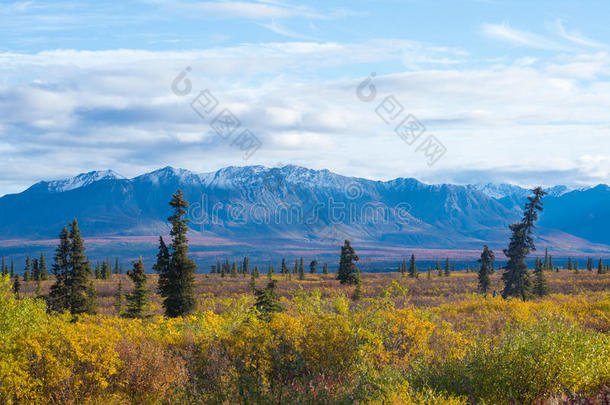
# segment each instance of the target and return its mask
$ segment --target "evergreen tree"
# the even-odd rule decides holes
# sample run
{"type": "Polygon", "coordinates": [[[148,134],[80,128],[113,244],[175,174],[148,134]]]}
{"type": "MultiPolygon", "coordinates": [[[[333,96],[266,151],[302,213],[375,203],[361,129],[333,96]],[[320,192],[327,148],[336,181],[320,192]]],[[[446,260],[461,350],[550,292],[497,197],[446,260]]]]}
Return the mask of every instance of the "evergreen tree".
{"type": "Polygon", "coordinates": [[[174,214],[168,218],[172,227],[170,234],[173,239],[169,249],[169,262],[167,270],[166,288],[162,291],[163,303],[166,315],[170,317],[182,316],[193,312],[196,308],[197,303],[194,289],[196,265],[188,256],[188,240],[187,236],[188,228],[188,221],[185,217],[187,213],[188,203],[184,200],[182,191],[178,190],[173,196],[170,205],[174,210],[174,214]]]}
{"type": "Polygon", "coordinates": [[[328,273],[328,267],[327,263],[324,263],[323,266],[323,274],[327,275],[328,273]]]}
{"type": "Polygon", "coordinates": [[[30,256],[28,255],[27,254],[25,267],[24,269],[23,278],[24,282],[26,282],[30,280],[30,273],[31,267],[30,256]]]}
{"type": "Polygon", "coordinates": [[[502,294],[504,298],[511,296],[519,296],[525,301],[531,290],[531,283],[525,259],[530,252],[535,250],[532,234],[538,216],[538,212],[543,210],[542,199],[545,193],[539,186],[533,190],[533,197],[528,197],[528,201],[525,205],[524,215],[522,221],[509,226],[512,233],[508,249],[504,250],[505,256],[509,258],[505,271],[502,276],[505,285],[502,294]]]}
{"type": "Polygon", "coordinates": [[[593,259],[590,257],[588,257],[587,263],[587,267],[586,265],[588,271],[593,271],[593,259]]]}
{"type": "Polygon", "coordinates": [[[7,274],[8,273],[8,269],[5,264],[5,258],[6,257],[2,256],[0,268],[0,274],[3,276],[7,274]]]}
{"type": "Polygon", "coordinates": [[[38,260],[39,259],[35,258],[33,259],[32,260],[32,280],[37,281],[41,280],[40,279],[40,276],[38,260]]]}
{"type": "Polygon", "coordinates": [[[288,270],[286,263],[286,259],[284,258],[282,258],[281,269],[281,274],[285,274],[289,271],[288,270]]]}
{"type": "Polygon", "coordinates": [[[102,274],[101,267],[99,261],[97,261],[96,266],[94,271],[94,275],[95,279],[100,279],[102,278],[102,274]]]}
{"type": "Polygon", "coordinates": [[[85,298],[84,313],[91,314],[97,314],[97,293],[93,281],[89,281],[89,283],[86,289],[85,298]]]}
{"type": "Polygon", "coordinates": [[[597,272],[599,274],[604,274],[605,271],[604,266],[602,259],[601,257],[599,260],[597,272]]]}
{"type": "Polygon", "coordinates": [[[279,297],[275,291],[276,285],[276,280],[270,280],[265,289],[255,289],[256,303],[255,301],[254,307],[258,310],[260,318],[267,320],[271,318],[272,314],[278,312],[282,312],[284,309],[279,302],[279,297]]]}
{"type": "Polygon", "coordinates": [[[119,317],[122,313],[124,308],[125,303],[125,299],[123,289],[122,278],[119,278],[119,280],[116,294],[115,295],[115,300],[114,307],[116,312],[119,317]]]}
{"type": "Polygon", "coordinates": [[[577,260],[575,260],[574,263],[574,273],[578,274],[579,272],[579,265],[577,260]]]}
{"type": "Polygon", "coordinates": [[[39,262],[39,269],[40,279],[43,280],[47,280],[48,278],[48,273],[46,264],[46,260],[43,252],[41,254],[39,262]]]}
{"type": "Polygon", "coordinates": [[[298,272],[298,259],[295,259],[295,262],[292,274],[297,274],[298,272]]]}
{"type": "Polygon", "coordinates": [[[106,280],[111,278],[111,267],[110,262],[108,257],[107,259],[102,265],[102,279],[106,279],[106,280]]]}
{"type": "Polygon", "coordinates": [[[243,270],[244,274],[249,274],[249,258],[246,256],[243,261],[243,270]]]}
{"type": "Polygon", "coordinates": [[[171,277],[169,273],[170,255],[169,249],[164,241],[163,237],[159,236],[159,246],[155,265],[153,265],[153,270],[158,273],[157,292],[162,297],[168,297],[172,292],[172,287],[170,284],[171,277]]]}
{"type": "Polygon", "coordinates": [[[62,311],[70,309],[69,304],[70,287],[69,283],[70,275],[70,267],[69,258],[71,249],[68,228],[64,226],[59,236],[59,244],[55,251],[54,261],[52,270],[55,277],[55,281],[50,290],[48,301],[51,308],[56,311],[62,311]]]}
{"type": "Polygon", "coordinates": [[[450,263],[448,258],[446,258],[444,273],[445,276],[448,277],[450,276],[450,263]]]}
{"type": "Polygon", "coordinates": [[[317,271],[316,267],[318,264],[317,260],[313,259],[315,260],[311,261],[309,266],[310,270],[309,269],[310,274],[315,274],[317,271]]]}
{"type": "MultiPolygon", "coordinates": [[[[408,268],[409,277],[414,278],[418,278],[418,272],[415,258],[414,254],[412,254],[410,259],[409,270],[408,268]]],[[[403,266],[404,268],[406,265],[406,263],[404,263],[403,266]]]]}
{"type": "Polygon", "coordinates": [[[268,268],[267,275],[269,279],[272,279],[273,271],[273,266],[270,264],[268,268]]]}
{"type": "Polygon", "coordinates": [[[116,256],[115,261],[114,274],[120,274],[120,269],[119,258],[117,257],[116,256]]]}
{"type": "Polygon", "coordinates": [[[351,245],[349,240],[345,240],[344,244],[341,248],[341,254],[339,267],[337,277],[341,284],[356,284],[358,276],[357,278],[358,269],[353,262],[360,260],[359,259],[351,245]]]}
{"type": "Polygon", "coordinates": [[[148,296],[149,292],[146,286],[146,281],[147,279],[143,262],[142,257],[140,257],[138,262],[133,264],[133,269],[127,272],[127,274],[134,283],[134,291],[130,294],[127,295],[127,303],[126,316],[132,318],[142,318],[148,302],[148,296]]]}
{"type": "Polygon", "coordinates": [[[353,301],[357,301],[361,299],[362,297],[362,292],[361,285],[362,283],[359,272],[357,277],[355,289],[353,294],[352,295],[352,299],[353,301]]]}
{"type": "Polygon", "coordinates": [[[478,262],[481,264],[479,269],[478,276],[478,283],[480,291],[484,294],[487,294],[489,287],[491,283],[490,278],[490,268],[492,268],[495,259],[495,255],[493,251],[489,249],[487,245],[484,245],[484,249],[478,262]]]}
{"type": "Polygon", "coordinates": [[[438,276],[441,277],[443,276],[443,271],[438,260],[436,260],[436,265],[435,269],[438,273],[438,276]]]}
{"type": "Polygon", "coordinates": [[[543,266],[544,270],[548,270],[550,269],[549,265],[549,261],[548,248],[545,248],[544,264],[543,266]]]}
{"type": "Polygon", "coordinates": [[[12,260],[11,259],[10,275],[10,277],[14,277],[15,274],[14,269],[14,261],[12,260]]]}
{"type": "Polygon", "coordinates": [[[88,281],[91,271],[89,262],[85,254],[85,246],[76,219],[70,225],[70,243],[69,266],[69,275],[68,284],[70,292],[68,297],[70,312],[74,315],[84,313],[95,313],[95,301],[96,295],[94,285],[88,281]]]}
{"type": "Polygon", "coordinates": [[[303,261],[303,257],[301,257],[299,262],[299,266],[298,271],[300,281],[305,279],[305,275],[303,261]]]}
{"type": "Polygon", "coordinates": [[[427,279],[431,279],[431,268],[432,267],[428,266],[427,271],[427,279]]]}
{"type": "Polygon", "coordinates": [[[533,290],[534,294],[538,296],[538,297],[542,297],[548,294],[548,287],[544,272],[543,264],[540,260],[536,260],[536,264],[534,273],[535,277],[534,279],[533,290]]]}
{"type": "Polygon", "coordinates": [[[553,262],[553,258],[551,254],[549,257],[549,270],[551,270],[551,272],[554,268],[557,273],[558,271],[558,267],[555,267],[553,262]]]}
{"type": "Polygon", "coordinates": [[[568,257],[567,268],[567,270],[573,270],[573,266],[572,259],[571,257],[568,257]]]}
{"type": "Polygon", "coordinates": [[[19,280],[19,275],[16,275],[14,279],[13,287],[13,291],[17,298],[18,299],[20,299],[20,294],[21,284],[19,280]]]}
{"type": "Polygon", "coordinates": [[[233,261],[230,274],[231,277],[236,277],[237,275],[237,266],[235,261],[233,261]]]}
{"type": "Polygon", "coordinates": [[[255,265],[254,269],[252,271],[252,275],[255,277],[253,278],[258,278],[260,275],[258,267],[255,265]]]}

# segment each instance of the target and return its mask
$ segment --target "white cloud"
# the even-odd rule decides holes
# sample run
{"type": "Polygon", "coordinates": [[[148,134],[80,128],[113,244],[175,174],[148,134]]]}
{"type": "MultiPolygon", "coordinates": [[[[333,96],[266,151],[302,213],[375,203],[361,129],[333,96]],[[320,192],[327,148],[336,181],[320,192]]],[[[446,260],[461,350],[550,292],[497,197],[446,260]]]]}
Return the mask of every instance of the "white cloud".
{"type": "Polygon", "coordinates": [[[548,39],[544,37],[530,32],[514,29],[507,22],[502,24],[483,24],[483,31],[485,35],[493,38],[502,40],[517,46],[525,46],[533,48],[546,50],[565,51],[570,49],[569,47],[548,39]]]}
{"type": "Polygon", "coordinates": [[[430,47],[410,41],[382,40],[348,44],[318,43],[256,44],[182,52],[158,52],[123,50],[88,52],[61,50],[30,54],[0,53],[0,69],[5,81],[0,87],[0,150],[10,150],[9,158],[0,161],[0,192],[17,191],[42,178],[66,177],[87,170],[112,168],[129,177],[154,167],[170,164],[200,171],[210,171],[225,165],[293,163],[316,168],[328,168],[344,174],[380,178],[411,176],[438,181],[456,181],[472,175],[471,183],[486,173],[496,173],[498,178],[518,178],[518,172],[534,183],[538,172],[549,182],[550,174],[570,170],[566,183],[610,182],[603,151],[610,151],[610,81],[600,73],[610,68],[610,58],[604,53],[574,55],[549,62],[525,60],[499,67],[467,67],[450,63],[443,69],[425,67],[430,54],[467,59],[457,50],[430,47]],[[218,136],[188,106],[196,91],[207,88],[263,141],[263,147],[246,163],[240,152],[218,136]],[[374,112],[379,100],[391,94],[447,146],[448,153],[431,169],[422,155],[406,144],[374,112]],[[365,103],[356,98],[356,87],[369,71],[357,66],[382,61],[401,63],[404,52],[418,46],[423,48],[419,70],[376,76],[374,83],[379,93],[376,102],[365,103]],[[192,95],[183,99],[171,93],[170,82],[186,66],[191,66],[192,95]],[[321,80],[315,72],[332,67],[343,72],[361,72],[321,80]],[[582,84],[583,71],[596,80],[582,84]]]}

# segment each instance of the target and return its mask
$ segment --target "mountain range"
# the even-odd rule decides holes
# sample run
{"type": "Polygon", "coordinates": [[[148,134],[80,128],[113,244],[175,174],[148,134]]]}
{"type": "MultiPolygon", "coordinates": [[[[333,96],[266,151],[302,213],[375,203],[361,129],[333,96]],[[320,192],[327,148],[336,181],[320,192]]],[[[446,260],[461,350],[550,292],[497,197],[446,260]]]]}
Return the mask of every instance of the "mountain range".
{"type": "MultiPolygon", "coordinates": [[[[189,212],[192,239],[212,250],[213,245],[247,247],[252,250],[280,252],[289,248],[315,249],[336,244],[346,238],[367,247],[435,249],[480,249],[484,243],[500,249],[508,243],[508,224],[518,220],[530,190],[518,186],[503,184],[476,184],[472,185],[426,184],[412,178],[398,178],[387,182],[339,175],[326,170],[315,170],[290,165],[279,168],[267,168],[262,166],[228,167],[210,173],[198,174],[187,170],[167,167],[129,179],[110,170],[85,173],[70,179],[38,182],[21,193],[0,197],[0,240],[39,240],[54,239],[65,224],[76,217],[85,236],[91,238],[124,238],[125,242],[168,233],[167,217],[172,213],[168,201],[179,188],[191,205],[189,212]]],[[[548,188],[536,235],[538,245],[566,252],[610,252],[610,189],[606,184],[575,190],[560,186],[548,188]]]]}

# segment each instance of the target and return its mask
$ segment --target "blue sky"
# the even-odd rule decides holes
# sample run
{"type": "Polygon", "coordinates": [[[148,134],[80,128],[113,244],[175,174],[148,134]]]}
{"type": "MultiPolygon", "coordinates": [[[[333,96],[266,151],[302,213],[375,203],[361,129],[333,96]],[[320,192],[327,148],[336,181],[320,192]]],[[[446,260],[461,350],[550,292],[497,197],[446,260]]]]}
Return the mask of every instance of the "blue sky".
{"type": "Polygon", "coordinates": [[[602,1],[503,1],[499,0],[302,2],[272,1],[141,1],[2,1],[0,9],[0,195],[20,191],[37,180],[60,178],[91,170],[111,168],[128,177],[169,164],[205,173],[227,165],[261,164],[271,166],[291,163],[314,168],[327,168],[343,174],[373,178],[415,177],[428,182],[478,183],[492,181],[531,185],[567,184],[574,187],[610,182],[610,26],[607,22],[610,4],[602,1]],[[205,88],[262,141],[260,149],[246,161],[240,150],[214,132],[189,106],[194,96],[205,88]],[[390,95],[427,128],[421,139],[434,135],[447,151],[432,167],[416,144],[408,145],[376,113],[377,105],[390,95]],[[372,71],[379,96],[372,102],[363,102],[356,97],[356,88],[372,71]],[[180,97],[171,91],[172,80],[189,65],[193,93],[180,97]]]}

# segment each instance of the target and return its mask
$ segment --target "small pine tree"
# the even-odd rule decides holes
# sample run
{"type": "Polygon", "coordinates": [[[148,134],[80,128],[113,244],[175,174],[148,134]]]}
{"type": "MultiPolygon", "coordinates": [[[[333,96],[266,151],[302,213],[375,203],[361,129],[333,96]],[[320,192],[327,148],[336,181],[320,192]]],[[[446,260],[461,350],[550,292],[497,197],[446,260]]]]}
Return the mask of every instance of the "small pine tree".
{"type": "Polygon", "coordinates": [[[605,271],[604,266],[602,259],[600,257],[598,265],[597,274],[604,274],[605,271]]]}
{"type": "Polygon", "coordinates": [[[544,270],[549,270],[550,268],[549,264],[549,259],[548,248],[545,248],[544,264],[543,265],[544,270]]]}
{"type": "Polygon", "coordinates": [[[478,262],[481,264],[478,274],[478,283],[480,291],[484,294],[487,294],[489,288],[491,283],[490,276],[490,267],[492,267],[495,259],[495,255],[493,251],[489,249],[487,245],[484,245],[484,249],[478,262]]]}
{"type": "Polygon", "coordinates": [[[14,279],[13,286],[13,291],[17,298],[18,299],[20,298],[20,294],[21,284],[19,280],[19,275],[16,275],[14,279]]]}
{"type": "Polygon", "coordinates": [[[94,271],[94,275],[95,279],[101,279],[102,277],[101,267],[99,261],[97,261],[96,266],[94,271]]]}
{"type": "Polygon", "coordinates": [[[428,266],[427,271],[427,279],[431,279],[431,268],[432,267],[428,266]]]}
{"type": "Polygon", "coordinates": [[[149,292],[146,286],[146,281],[147,279],[143,262],[142,257],[140,257],[138,262],[134,262],[132,270],[127,272],[127,274],[134,284],[134,291],[130,294],[127,295],[127,302],[126,317],[135,318],[139,318],[143,317],[148,301],[148,296],[149,292]]]}
{"type": "Polygon", "coordinates": [[[237,266],[235,261],[233,261],[230,274],[231,277],[236,277],[238,272],[237,271],[237,266]]]}
{"type": "Polygon", "coordinates": [[[443,276],[443,271],[438,260],[436,260],[436,265],[435,269],[438,273],[438,276],[441,277],[443,276]]]}
{"type": "Polygon", "coordinates": [[[589,258],[588,256],[587,263],[586,267],[588,271],[593,271],[593,260],[590,256],[589,258]]]}
{"type": "Polygon", "coordinates": [[[533,287],[533,291],[536,296],[541,297],[548,295],[548,287],[546,279],[544,274],[544,270],[542,261],[536,259],[536,265],[534,273],[535,278],[534,279],[533,287]]]}
{"type": "Polygon", "coordinates": [[[97,313],[97,307],[98,309],[97,300],[97,292],[94,285],[93,281],[89,281],[89,283],[86,288],[86,295],[84,305],[84,311],[82,312],[93,315],[97,313]]]}
{"type": "Polygon", "coordinates": [[[39,271],[40,279],[44,281],[48,279],[48,272],[45,258],[44,253],[41,253],[41,255],[39,261],[39,271]]]}
{"type": "Polygon", "coordinates": [[[10,275],[10,277],[14,277],[15,274],[14,269],[14,261],[12,260],[11,259],[10,275]]]}
{"type": "Polygon", "coordinates": [[[253,278],[259,278],[260,275],[259,270],[257,266],[256,265],[252,271],[252,275],[255,277],[253,278]]]}
{"type": "Polygon", "coordinates": [[[341,248],[341,254],[339,267],[337,277],[341,284],[355,284],[357,281],[357,277],[358,269],[355,265],[354,262],[359,260],[359,258],[356,254],[355,251],[351,245],[349,240],[345,240],[344,244],[341,248]]]}
{"type": "Polygon", "coordinates": [[[450,267],[450,263],[449,258],[446,258],[444,272],[444,276],[449,277],[451,272],[450,267]]]}
{"type": "Polygon", "coordinates": [[[280,273],[283,274],[285,274],[289,272],[289,271],[286,264],[286,259],[284,258],[282,258],[281,269],[280,273]]]}
{"type": "Polygon", "coordinates": [[[299,280],[303,280],[305,279],[305,275],[303,261],[303,257],[301,257],[299,263],[298,272],[299,276],[299,280]]]}
{"type": "Polygon", "coordinates": [[[116,256],[115,261],[114,274],[118,275],[119,273],[120,275],[120,267],[119,258],[117,257],[116,256]]]}
{"type": "Polygon", "coordinates": [[[119,278],[119,280],[116,294],[115,295],[115,300],[114,307],[116,312],[119,317],[122,313],[124,308],[125,302],[125,298],[123,290],[122,278],[119,278]]]}
{"type": "Polygon", "coordinates": [[[314,260],[310,262],[309,269],[310,274],[315,274],[317,271],[316,267],[318,264],[317,260],[314,259],[314,260]]]}
{"type": "Polygon", "coordinates": [[[258,311],[260,319],[269,320],[274,313],[283,311],[284,309],[279,302],[279,297],[275,291],[277,280],[270,280],[265,289],[255,289],[256,302],[255,302],[254,306],[258,311]]]}
{"type": "Polygon", "coordinates": [[[243,260],[243,271],[244,275],[250,274],[249,265],[249,259],[246,255],[243,260]]]}
{"type": "Polygon", "coordinates": [[[573,270],[573,265],[572,258],[570,257],[568,257],[567,268],[567,270],[573,270]]]}
{"type": "Polygon", "coordinates": [[[168,218],[171,224],[171,229],[170,234],[173,238],[172,243],[169,248],[169,262],[165,279],[165,287],[162,292],[163,301],[163,305],[166,315],[170,317],[176,317],[186,315],[193,312],[196,308],[197,302],[195,295],[195,280],[194,276],[197,266],[188,256],[188,240],[187,236],[188,228],[188,219],[185,218],[187,214],[188,202],[184,200],[182,191],[178,190],[172,197],[170,205],[174,210],[173,215],[168,218]]]}
{"type": "MultiPolygon", "coordinates": [[[[412,254],[410,260],[409,268],[408,271],[409,277],[414,278],[418,278],[418,272],[415,258],[414,254],[412,254]]],[[[406,263],[403,263],[403,268],[406,267],[406,263]]]]}
{"type": "Polygon", "coordinates": [[[327,275],[328,273],[328,267],[327,263],[324,263],[323,266],[323,274],[327,275]]]}
{"type": "Polygon", "coordinates": [[[357,301],[361,299],[362,297],[362,282],[360,276],[360,274],[358,274],[358,277],[357,277],[355,289],[352,295],[352,299],[353,301],[357,301]]]}

